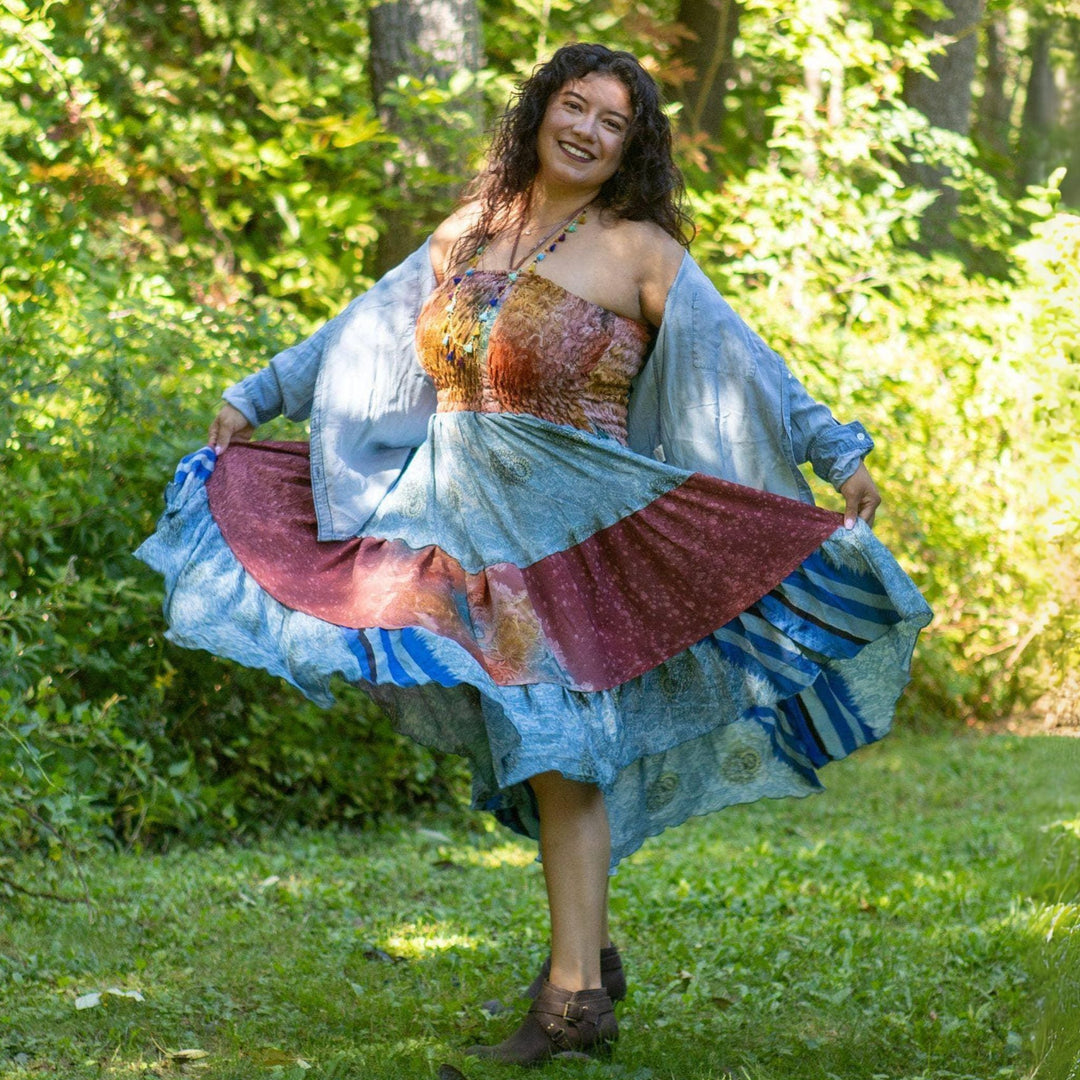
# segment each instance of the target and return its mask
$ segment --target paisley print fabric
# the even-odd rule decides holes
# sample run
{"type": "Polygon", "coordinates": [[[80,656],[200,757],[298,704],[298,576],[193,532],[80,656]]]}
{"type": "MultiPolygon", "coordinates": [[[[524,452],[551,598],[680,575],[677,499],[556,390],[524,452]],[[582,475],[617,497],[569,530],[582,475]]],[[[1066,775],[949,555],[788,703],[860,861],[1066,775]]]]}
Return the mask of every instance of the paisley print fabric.
{"type": "Polygon", "coordinates": [[[625,445],[627,407],[630,383],[641,368],[651,336],[647,326],[592,304],[539,274],[524,272],[511,284],[504,272],[478,271],[455,283],[449,278],[431,295],[418,320],[417,343],[422,364],[437,386],[440,411],[527,413],[560,424],[608,434],[625,445]],[[460,364],[447,361],[443,338],[446,331],[446,308],[452,297],[457,309],[478,312],[481,330],[475,351],[460,364]],[[487,320],[495,300],[497,318],[487,320]]]}
{"type": "Polygon", "coordinates": [[[927,607],[913,584],[862,522],[849,532],[833,512],[643,458],[624,446],[627,393],[650,341],[645,327],[591,304],[537,275],[523,275],[509,290],[499,274],[478,274],[433,293],[417,325],[417,342],[440,399],[427,436],[359,536],[350,541],[317,542],[304,443],[237,444],[219,460],[206,448],[182,462],[157,531],[136,554],[164,574],[170,638],[283,676],[316,701],[329,701],[334,677],[365,687],[405,733],[429,745],[465,755],[472,766],[474,802],[520,833],[539,834],[528,778],[549,769],[602,786],[611,822],[614,866],[651,835],[698,814],[767,796],[802,795],[820,789],[816,769],[887,733],[927,607]],[[473,353],[460,365],[445,362],[445,308],[452,298],[486,320],[473,353]]]}

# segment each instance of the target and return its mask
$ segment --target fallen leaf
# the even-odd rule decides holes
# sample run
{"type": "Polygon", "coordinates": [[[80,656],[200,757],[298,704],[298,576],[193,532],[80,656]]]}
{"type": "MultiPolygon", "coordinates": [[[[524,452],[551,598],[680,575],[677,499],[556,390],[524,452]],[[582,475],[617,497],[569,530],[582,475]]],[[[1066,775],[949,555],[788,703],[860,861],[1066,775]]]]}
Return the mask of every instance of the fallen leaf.
{"type": "Polygon", "coordinates": [[[712,1003],[718,1007],[722,1012],[730,1008],[735,1004],[734,1000],[727,997],[718,995],[711,998],[712,1003]]]}
{"type": "Polygon", "coordinates": [[[190,1048],[186,1049],[172,1050],[166,1048],[164,1052],[170,1059],[180,1061],[191,1061],[200,1060],[209,1057],[209,1052],[201,1049],[190,1048]]]}
{"type": "Polygon", "coordinates": [[[138,990],[124,990],[116,988],[108,988],[103,990],[88,993],[77,997],[75,1003],[76,1010],[81,1010],[101,1005],[103,996],[108,995],[130,999],[140,1002],[145,1000],[143,995],[138,990]]]}
{"type": "Polygon", "coordinates": [[[252,1052],[250,1056],[252,1061],[257,1064],[266,1067],[283,1066],[296,1064],[299,1060],[295,1054],[289,1053],[272,1047],[258,1049],[252,1052]]]}

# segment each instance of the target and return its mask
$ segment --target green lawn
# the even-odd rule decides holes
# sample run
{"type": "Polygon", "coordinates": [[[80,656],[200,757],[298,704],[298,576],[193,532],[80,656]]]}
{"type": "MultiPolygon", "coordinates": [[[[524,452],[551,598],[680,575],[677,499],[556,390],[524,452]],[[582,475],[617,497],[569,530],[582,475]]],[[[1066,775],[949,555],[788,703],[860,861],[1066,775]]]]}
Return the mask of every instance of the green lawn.
{"type": "MultiPolygon", "coordinates": [[[[622,1037],[613,1063],[558,1063],[548,1073],[646,1080],[720,1080],[726,1067],[749,1080],[1080,1079],[1080,739],[908,735],[889,740],[827,770],[824,796],[734,808],[655,839],[624,865],[612,884],[615,924],[632,987],[620,1014],[622,1037]]],[[[104,855],[84,866],[94,910],[25,898],[10,901],[0,916],[0,1076],[13,1078],[142,1076],[365,1078],[435,1077],[449,1064],[473,1080],[521,1073],[465,1058],[463,1047],[503,1037],[523,1007],[517,999],[547,949],[542,884],[531,846],[489,829],[483,816],[464,813],[361,835],[330,832],[278,835],[254,847],[172,851],[160,856],[104,855]],[[140,991],[143,1000],[104,994],[98,1006],[76,1009],[77,997],[111,988],[140,991]],[[482,1005],[496,999],[513,1010],[491,1018],[482,1005]]]]}

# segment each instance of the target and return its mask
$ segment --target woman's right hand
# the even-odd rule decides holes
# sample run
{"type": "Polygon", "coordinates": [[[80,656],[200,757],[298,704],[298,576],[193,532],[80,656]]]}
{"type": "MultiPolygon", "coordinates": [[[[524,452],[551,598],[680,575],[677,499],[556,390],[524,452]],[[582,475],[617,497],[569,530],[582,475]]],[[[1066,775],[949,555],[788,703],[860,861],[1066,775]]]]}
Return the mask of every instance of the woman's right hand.
{"type": "Polygon", "coordinates": [[[249,441],[254,431],[253,427],[239,410],[226,402],[210,425],[208,433],[208,444],[219,456],[233,441],[242,442],[249,441]]]}

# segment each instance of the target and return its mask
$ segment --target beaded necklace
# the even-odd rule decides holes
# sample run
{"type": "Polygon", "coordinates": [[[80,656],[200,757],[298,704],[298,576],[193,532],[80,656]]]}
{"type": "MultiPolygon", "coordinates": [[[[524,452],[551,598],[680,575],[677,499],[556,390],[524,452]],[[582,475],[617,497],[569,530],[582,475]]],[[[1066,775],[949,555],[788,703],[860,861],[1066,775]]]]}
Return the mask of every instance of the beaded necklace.
{"type": "Polygon", "coordinates": [[[469,261],[467,269],[452,279],[453,287],[445,310],[444,333],[441,341],[446,350],[446,362],[463,365],[466,357],[473,354],[483,333],[489,332],[506,294],[520,276],[522,267],[531,257],[532,261],[525,273],[535,273],[540,262],[581,225],[585,223],[591,200],[557,225],[519,260],[514,261],[521,235],[520,228],[511,252],[510,267],[504,280],[490,299],[474,311],[461,313],[457,312],[457,293],[460,283],[477,272],[477,266],[486,246],[481,244],[469,261]]]}

